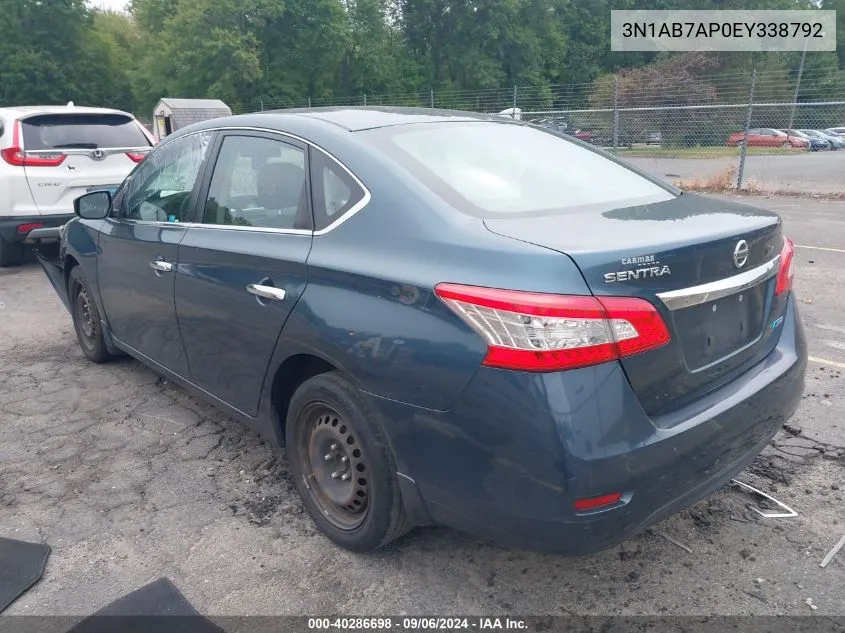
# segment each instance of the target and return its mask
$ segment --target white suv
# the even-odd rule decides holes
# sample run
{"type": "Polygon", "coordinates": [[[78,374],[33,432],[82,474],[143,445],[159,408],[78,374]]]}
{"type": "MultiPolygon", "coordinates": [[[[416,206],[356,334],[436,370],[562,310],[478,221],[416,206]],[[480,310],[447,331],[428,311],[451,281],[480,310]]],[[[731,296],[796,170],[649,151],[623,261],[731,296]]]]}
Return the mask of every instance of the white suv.
{"type": "Polygon", "coordinates": [[[73,202],[79,196],[94,189],[115,189],[156,142],[151,134],[130,114],[116,110],[73,106],[71,102],[66,106],[35,106],[0,108],[0,266],[11,266],[22,262],[24,253],[22,241],[33,229],[62,225],[73,216],[73,202]]]}

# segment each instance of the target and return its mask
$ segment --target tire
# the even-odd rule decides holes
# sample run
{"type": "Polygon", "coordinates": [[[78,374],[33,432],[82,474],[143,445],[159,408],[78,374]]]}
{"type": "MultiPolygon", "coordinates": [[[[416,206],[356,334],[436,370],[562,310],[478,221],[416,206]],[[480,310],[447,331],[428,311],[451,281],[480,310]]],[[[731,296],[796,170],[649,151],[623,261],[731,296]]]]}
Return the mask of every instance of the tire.
{"type": "Polygon", "coordinates": [[[100,316],[88,282],[78,265],[70,270],[68,286],[68,295],[71,312],[78,342],[85,356],[89,361],[100,364],[111,360],[112,356],[107,350],[100,323],[100,316]]]}
{"type": "Polygon", "coordinates": [[[22,264],[24,260],[24,251],[23,244],[16,242],[12,242],[0,237],[0,267],[9,267],[18,266],[22,264]]]}
{"type": "Polygon", "coordinates": [[[792,147],[791,143],[787,141],[787,142],[782,143],[780,147],[784,149],[787,149],[792,147]]]}
{"type": "Polygon", "coordinates": [[[321,531],[337,545],[355,552],[371,551],[384,546],[408,532],[412,527],[405,513],[396,477],[396,464],[382,428],[377,411],[368,404],[356,387],[336,372],[328,372],[309,379],[298,388],[291,399],[286,421],[286,447],[294,483],[306,509],[321,531]]]}

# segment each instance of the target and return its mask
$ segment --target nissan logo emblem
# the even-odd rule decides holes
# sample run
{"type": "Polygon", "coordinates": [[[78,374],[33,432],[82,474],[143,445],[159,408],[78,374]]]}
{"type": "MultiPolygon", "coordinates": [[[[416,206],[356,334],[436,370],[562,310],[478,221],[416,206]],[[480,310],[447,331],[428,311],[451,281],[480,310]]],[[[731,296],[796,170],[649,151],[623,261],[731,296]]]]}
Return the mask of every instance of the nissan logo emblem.
{"type": "Polygon", "coordinates": [[[733,260],[736,268],[742,268],[747,262],[749,254],[749,248],[747,242],[744,240],[740,240],[736,245],[733,254],[733,260]]]}

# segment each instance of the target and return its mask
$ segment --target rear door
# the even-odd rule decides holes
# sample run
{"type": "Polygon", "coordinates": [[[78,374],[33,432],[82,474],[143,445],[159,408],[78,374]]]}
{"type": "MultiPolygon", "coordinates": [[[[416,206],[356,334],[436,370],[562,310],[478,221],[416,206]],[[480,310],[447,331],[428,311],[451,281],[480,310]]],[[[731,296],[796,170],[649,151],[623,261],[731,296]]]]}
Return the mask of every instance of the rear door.
{"type": "Polygon", "coordinates": [[[73,213],[73,200],[93,189],[107,188],[114,190],[141,160],[153,143],[135,119],[125,114],[68,112],[34,115],[20,121],[23,148],[31,159],[25,169],[27,182],[40,215],[73,213]]]}
{"type": "Polygon", "coordinates": [[[305,145],[282,136],[234,130],[221,136],[216,161],[201,195],[197,222],[191,225],[181,243],[175,291],[176,310],[189,364],[192,382],[248,415],[255,415],[270,358],[285,321],[304,290],[307,282],[306,262],[313,238],[308,185],[308,151],[305,145]]]}

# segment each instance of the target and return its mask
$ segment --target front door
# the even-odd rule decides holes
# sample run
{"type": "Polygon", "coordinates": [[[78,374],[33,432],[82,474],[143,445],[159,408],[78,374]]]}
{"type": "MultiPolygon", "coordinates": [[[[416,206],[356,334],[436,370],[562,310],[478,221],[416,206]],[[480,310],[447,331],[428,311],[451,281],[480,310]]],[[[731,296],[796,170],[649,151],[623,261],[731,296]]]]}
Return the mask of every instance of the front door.
{"type": "Polygon", "coordinates": [[[179,245],[185,237],[187,229],[182,222],[191,220],[195,207],[197,185],[212,136],[208,133],[197,133],[174,140],[152,153],[130,177],[119,192],[111,216],[104,221],[99,239],[98,278],[100,293],[111,332],[116,339],[177,374],[187,376],[188,368],[177,322],[174,301],[174,290],[179,245]]]}
{"type": "Polygon", "coordinates": [[[176,280],[176,311],[189,363],[192,382],[247,415],[256,416],[262,387],[274,347],[288,316],[306,286],[306,261],[311,248],[312,234],[307,180],[307,149],[303,144],[279,136],[234,130],[222,136],[216,160],[195,223],[188,230],[179,248],[179,265],[176,280]]]}

